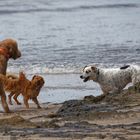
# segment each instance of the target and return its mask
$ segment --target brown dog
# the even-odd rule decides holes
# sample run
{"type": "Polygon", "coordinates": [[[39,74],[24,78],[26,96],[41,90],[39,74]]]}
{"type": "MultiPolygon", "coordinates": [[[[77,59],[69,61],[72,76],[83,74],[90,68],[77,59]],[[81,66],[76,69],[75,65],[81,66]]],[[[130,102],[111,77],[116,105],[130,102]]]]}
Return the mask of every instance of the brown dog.
{"type": "MultiPolygon", "coordinates": [[[[7,75],[6,81],[8,81],[4,83],[5,90],[10,92],[9,99],[9,103],[12,104],[11,98],[14,94],[14,99],[17,104],[20,105],[21,103],[17,100],[17,96],[18,97],[21,92],[22,94],[24,99],[24,103],[27,109],[28,108],[29,108],[28,100],[31,99],[34,101],[38,108],[41,108],[37,99],[37,95],[38,96],[41,89],[44,84],[45,83],[43,78],[42,77],[37,75],[33,76],[32,80],[30,81],[26,78],[25,74],[21,72],[19,75],[19,78],[15,77],[17,76],[7,75]],[[16,81],[18,82],[15,82],[16,81]]],[[[0,77],[1,79],[1,75],[0,77]]]]}
{"type": "MultiPolygon", "coordinates": [[[[7,64],[8,60],[11,58],[15,60],[16,59],[20,57],[21,56],[21,52],[18,50],[18,46],[16,41],[12,39],[6,39],[0,42],[0,74],[4,74],[4,75],[6,74],[7,64]]],[[[8,113],[9,112],[10,112],[8,105],[6,101],[6,97],[3,87],[1,80],[0,82],[0,93],[2,104],[4,111],[8,113]]]]}
{"type": "MultiPolygon", "coordinates": [[[[37,95],[38,96],[41,89],[45,82],[43,78],[43,77],[36,75],[34,76],[33,77],[31,81],[30,80],[30,85],[25,86],[25,88],[24,88],[23,89],[22,94],[24,98],[24,103],[26,106],[26,108],[29,108],[28,100],[31,99],[32,99],[39,109],[40,108],[41,108],[37,99],[37,95]]],[[[23,84],[23,88],[24,86],[23,84]]]]}
{"type": "Polygon", "coordinates": [[[9,96],[8,94],[9,104],[12,105],[11,97],[14,95],[14,99],[17,104],[20,105],[22,104],[17,100],[17,96],[22,92],[21,89],[21,85],[24,83],[29,81],[28,78],[27,80],[25,76],[22,71],[21,73],[20,71],[19,76],[19,77],[15,75],[11,74],[7,74],[6,76],[0,75],[0,79],[3,79],[3,83],[5,91],[10,92],[9,96]]]}

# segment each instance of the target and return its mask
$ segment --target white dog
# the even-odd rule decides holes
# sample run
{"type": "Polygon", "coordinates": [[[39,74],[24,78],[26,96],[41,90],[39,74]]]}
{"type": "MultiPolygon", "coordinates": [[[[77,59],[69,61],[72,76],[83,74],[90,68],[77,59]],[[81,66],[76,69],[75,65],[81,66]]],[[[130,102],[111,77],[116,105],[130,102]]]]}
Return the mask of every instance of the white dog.
{"type": "Polygon", "coordinates": [[[83,73],[80,77],[81,79],[85,79],[82,81],[87,82],[88,80],[92,80],[98,83],[99,83],[100,86],[104,94],[105,93],[118,93],[124,89],[127,84],[132,82],[133,84],[133,85],[140,81],[140,66],[134,65],[126,65],[126,66],[119,68],[98,68],[94,66],[87,66],[83,69],[83,73]]]}

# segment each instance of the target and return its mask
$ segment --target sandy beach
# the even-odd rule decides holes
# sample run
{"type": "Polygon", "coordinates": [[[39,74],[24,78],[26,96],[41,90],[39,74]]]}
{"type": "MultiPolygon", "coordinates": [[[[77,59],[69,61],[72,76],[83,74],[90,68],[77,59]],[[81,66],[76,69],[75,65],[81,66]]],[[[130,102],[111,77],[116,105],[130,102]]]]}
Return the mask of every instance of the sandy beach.
{"type": "MultiPolygon", "coordinates": [[[[84,66],[91,64],[101,67],[108,68],[121,67],[128,64],[135,64],[140,65],[140,21],[138,17],[140,17],[140,0],[81,0],[31,0],[27,1],[11,0],[0,0],[0,41],[10,37],[18,41],[18,47],[22,53],[22,57],[16,61],[10,60],[6,71],[17,74],[21,71],[24,71],[29,79],[34,75],[39,75],[43,76],[45,80],[45,84],[40,93],[38,98],[42,109],[37,109],[35,105],[30,100],[30,109],[25,109],[24,105],[15,105],[9,107],[12,112],[7,114],[4,112],[0,104],[0,140],[72,140],[129,140],[140,140],[140,87],[130,87],[117,95],[108,95],[103,97],[99,85],[92,81],[85,83],[80,79],[80,74],[84,66]]],[[[23,103],[22,95],[18,100],[23,103]]]]}
{"type": "Polygon", "coordinates": [[[130,87],[121,93],[117,95],[111,95],[103,96],[103,95],[95,97],[93,95],[84,97],[85,98],[81,100],[72,100],[66,101],[62,103],[45,103],[41,104],[42,109],[36,109],[35,105],[30,102],[30,109],[28,110],[24,108],[24,105],[18,106],[10,106],[12,113],[7,114],[2,112],[0,114],[0,136],[2,139],[6,139],[10,138],[24,140],[38,139],[45,140],[45,139],[52,140],[69,140],[73,139],[86,140],[96,140],[100,139],[109,140],[139,140],[140,134],[140,100],[139,85],[136,87],[130,87]]]}

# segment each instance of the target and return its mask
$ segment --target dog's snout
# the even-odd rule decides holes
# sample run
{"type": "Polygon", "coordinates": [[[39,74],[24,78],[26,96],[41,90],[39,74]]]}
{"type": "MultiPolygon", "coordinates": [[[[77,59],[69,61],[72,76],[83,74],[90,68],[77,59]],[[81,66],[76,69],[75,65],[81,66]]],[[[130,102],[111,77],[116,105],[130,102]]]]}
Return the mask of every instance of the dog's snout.
{"type": "Polygon", "coordinates": [[[80,78],[83,79],[83,76],[81,74],[80,78]]]}
{"type": "Polygon", "coordinates": [[[18,58],[21,57],[21,53],[22,52],[18,51],[17,56],[18,58]]]}

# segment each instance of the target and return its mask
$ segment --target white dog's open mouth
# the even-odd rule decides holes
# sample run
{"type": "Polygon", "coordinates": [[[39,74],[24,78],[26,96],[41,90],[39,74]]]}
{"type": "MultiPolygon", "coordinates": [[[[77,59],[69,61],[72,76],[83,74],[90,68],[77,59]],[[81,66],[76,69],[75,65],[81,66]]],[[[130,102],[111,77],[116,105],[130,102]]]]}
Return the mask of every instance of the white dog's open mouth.
{"type": "Polygon", "coordinates": [[[86,77],[83,81],[83,82],[87,82],[89,79],[89,77],[86,77]]]}
{"type": "Polygon", "coordinates": [[[80,78],[83,79],[84,79],[83,82],[87,82],[89,79],[89,77],[85,77],[81,75],[80,78]]]}

